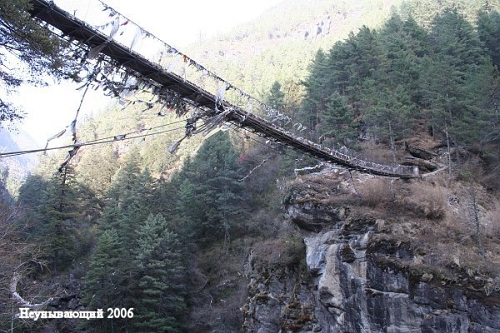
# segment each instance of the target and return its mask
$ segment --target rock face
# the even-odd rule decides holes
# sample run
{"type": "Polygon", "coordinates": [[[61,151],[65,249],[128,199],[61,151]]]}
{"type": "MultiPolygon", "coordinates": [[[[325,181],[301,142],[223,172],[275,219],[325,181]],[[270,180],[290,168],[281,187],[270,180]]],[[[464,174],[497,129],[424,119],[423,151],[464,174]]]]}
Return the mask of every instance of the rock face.
{"type": "Polygon", "coordinates": [[[342,234],[345,224],[339,230],[305,238],[307,249],[307,264],[317,287],[315,295],[319,300],[320,305],[317,309],[321,316],[330,315],[334,324],[321,325],[323,332],[500,332],[500,300],[496,294],[487,297],[463,288],[444,285],[445,281],[436,281],[431,274],[405,270],[404,261],[413,260],[413,253],[403,244],[382,244],[372,241],[376,222],[372,220],[373,224],[367,223],[364,232],[348,240],[342,234]]]}
{"type": "Polygon", "coordinates": [[[245,332],[269,333],[274,332],[438,332],[500,332],[500,296],[498,290],[486,294],[483,285],[472,277],[445,278],[425,269],[418,269],[419,255],[410,242],[385,235],[380,231],[385,221],[368,216],[351,217],[347,207],[333,207],[328,205],[305,203],[293,196],[287,203],[288,218],[301,229],[305,245],[305,267],[286,268],[270,270],[260,267],[251,267],[248,275],[250,279],[248,303],[242,308],[245,320],[245,332]]]}

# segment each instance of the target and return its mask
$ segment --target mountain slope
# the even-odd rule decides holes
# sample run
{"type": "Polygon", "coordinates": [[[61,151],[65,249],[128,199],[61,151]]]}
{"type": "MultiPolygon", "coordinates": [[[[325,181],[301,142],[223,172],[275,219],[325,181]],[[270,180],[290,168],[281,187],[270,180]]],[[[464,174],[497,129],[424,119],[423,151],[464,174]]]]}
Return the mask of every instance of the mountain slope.
{"type": "MultiPolygon", "coordinates": [[[[186,51],[191,57],[210,68],[220,76],[258,98],[269,91],[273,82],[278,81],[285,87],[285,91],[292,90],[306,74],[309,63],[313,60],[314,55],[320,48],[328,50],[337,42],[344,39],[364,25],[376,29],[384,23],[392,12],[399,12],[404,16],[412,15],[420,25],[428,26],[435,14],[447,8],[457,8],[467,16],[471,21],[475,20],[478,10],[485,8],[485,1],[449,0],[444,1],[420,0],[409,1],[397,0],[360,1],[306,0],[289,0],[281,3],[251,22],[241,25],[230,32],[192,45],[186,51]]],[[[488,8],[500,9],[500,0],[488,1],[488,8]]]]}
{"type": "MultiPolygon", "coordinates": [[[[35,155],[21,155],[13,157],[0,158],[0,168],[3,174],[2,181],[5,182],[7,187],[12,194],[15,194],[20,184],[26,177],[29,172],[35,167],[36,159],[35,155]]],[[[20,130],[17,132],[11,132],[4,129],[0,128],[0,152],[11,152],[20,151],[24,149],[31,149],[36,146],[36,144],[32,137],[27,132],[20,130]]]]}

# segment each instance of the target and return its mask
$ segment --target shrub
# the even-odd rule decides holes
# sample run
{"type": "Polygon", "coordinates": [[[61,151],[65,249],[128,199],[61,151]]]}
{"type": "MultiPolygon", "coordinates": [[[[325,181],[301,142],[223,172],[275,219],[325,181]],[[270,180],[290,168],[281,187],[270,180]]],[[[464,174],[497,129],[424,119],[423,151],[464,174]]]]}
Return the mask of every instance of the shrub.
{"type": "Polygon", "coordinates": [[[487,235],[495,239],[500,239],[500,205],[497,204],[494,209],[493,209],[489,211],[488,212],[484,218],[485,220],[485,224],[484,222],[486,234],[487,235]]]}
{"type": "Polygon", "coordinates": [[[299,235],[289,235],[285,238],[272,240],[268,240],[256,245],[253,250],[253,261],[252,263],[256,269],[263,268],[273,268],[277,269],[299,267],[305,259],[305,246],[302,239],[299,235]]]}
{"type": "Polygon", "coordinates": [[[403,206],[416,214],[416,216],[432,220],[438,220],[444,218],[446,214],[446,207],[445,194],[443,188],[425,183],[416,183],[411,185],[411,195],[403,198],[401,202],[403,206]]]}
{"type": "Polygon", "coordinates": [[[390,184],[386,181],[381,179],[370,179],[361,185],[357,185],[357,191],[360,195],[361,203],[362,204],[367,206],[373,208],[392,201],[394,196],[390,188],[390,184]]]}

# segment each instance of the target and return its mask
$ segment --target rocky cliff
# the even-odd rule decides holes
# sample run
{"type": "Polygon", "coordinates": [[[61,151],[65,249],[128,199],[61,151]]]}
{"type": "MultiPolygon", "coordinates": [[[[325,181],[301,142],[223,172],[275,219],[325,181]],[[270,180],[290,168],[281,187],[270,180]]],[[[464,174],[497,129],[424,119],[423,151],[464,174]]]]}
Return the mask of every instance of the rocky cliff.
{"type": "MultiPolygon", "coordinates": [[[[353,175],[346,171],[331,170],[303,177],[290,186],[286,207],[288,220],[300,230],[305,246],[303,255],[281,265],[262,265],[255,253],[251,253],[247,272],[249,297],[243,309],[245,332],[454,332],[500,332],[500,284],[495,267],[498,263],[494,254],[496,247],[485,243],[486,254],[477,265],[463,255],[466,251],[476,252],[473,239],[460,241],[464,249],[456,248],[439,251],[440,245],[453,246],[441,238],[441,233],[456,229],[446,223],[466,223],[459,229],[467,233],[466,222],[452,216],[461,209],[451,207],[461,198],[446,191],[438,192],[443,201],[434,199],[431,191],[415,200],[415,192],[425,190],[427,186],[436,188],[436,184],[398,184],[394,181],[382,181],[383,186],[374,191],[368,189],[381,180],[365,175],[353,175]]],[[[485,239],[496,234],[483,231],[485,239]]]]}

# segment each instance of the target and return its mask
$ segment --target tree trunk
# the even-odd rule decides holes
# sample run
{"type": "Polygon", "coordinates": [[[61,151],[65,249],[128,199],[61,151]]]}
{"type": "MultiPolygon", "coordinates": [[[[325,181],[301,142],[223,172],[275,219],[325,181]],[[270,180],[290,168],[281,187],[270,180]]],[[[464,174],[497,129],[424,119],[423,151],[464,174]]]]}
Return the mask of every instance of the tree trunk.
{"type": "Polygon", "coordinates": [[[393,161],[393,165],[396,165],[396,152],[394,138],[392,133],[392,129],[391,122],[389,119],[389,128],[390,144],[392,155],[393,161]]]}
{"type": "Polygon", "coordinates": [[[449,136],[448,132],[447,127],[445,127],[446,141],[447,145],[448,159],[448,186],[449,186],[451,182],[452,172],[451,156],[451,152],[449,136]]]}
{"type": "Polygon", "coordinates": [[[476,237],[478,245],[479,252],[482,258],[484,259],[485,255],[484,251],[484,247],[482,241],[480,233],[480,225],[476,196],[475,188],[471,184],[470,192],[471,198],[472,214],[472,218],[476,228],[476,237]]]}

